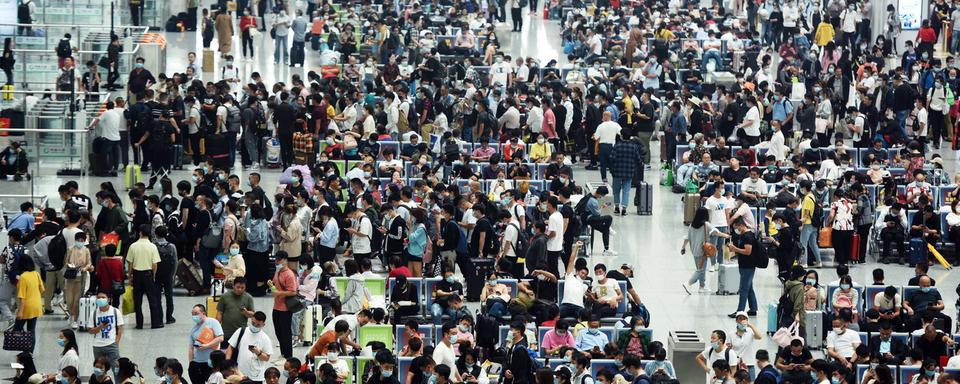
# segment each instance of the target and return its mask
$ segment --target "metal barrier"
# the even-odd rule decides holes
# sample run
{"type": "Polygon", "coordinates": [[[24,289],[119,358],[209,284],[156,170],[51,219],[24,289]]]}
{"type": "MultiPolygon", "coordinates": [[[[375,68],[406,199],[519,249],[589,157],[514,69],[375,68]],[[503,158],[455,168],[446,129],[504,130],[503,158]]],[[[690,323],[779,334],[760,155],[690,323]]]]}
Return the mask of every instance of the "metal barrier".
{"type": "MultiPolygon", "coordinates": [[[[73,1],[57,0],[33,0],[36,6],[31,16],[34,22],[40,24],[50,24],[54,23],[84,25],[103,25],[113,16],[117,23],[132,21],[128,2],[119,0],[77,0],[73,1]]],[[[147,26],[162,27],[162,21],[157,8],[158,0],[144,0],[141,12],[141,24],[147,26]]]]}

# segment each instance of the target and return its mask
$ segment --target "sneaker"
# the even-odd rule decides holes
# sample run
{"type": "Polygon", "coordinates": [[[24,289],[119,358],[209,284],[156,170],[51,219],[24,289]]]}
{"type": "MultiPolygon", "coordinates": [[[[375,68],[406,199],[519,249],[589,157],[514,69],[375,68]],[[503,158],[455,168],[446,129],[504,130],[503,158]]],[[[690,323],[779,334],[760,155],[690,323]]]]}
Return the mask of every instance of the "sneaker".
{"type": "Polygon", "coordinates": [[[652,170],[652,166],[649,164],[645,164],[644,166],[644,170],[647,171],[648,171],[652,170]]]}
{"type": "Polygon", "coordinates": [[[74,330],[75,330],[79,327],[77,322],[76,321],[72,321],[70,324],[70,328],[74,330]]]}
{"type": "Polygon", "coordinates": [[[614,208],[614,215],[620,215],[620,210],[619,206],[618,206],[614,208]]]}
{"type": "Polygon", "coordinates": [[[717,266],[718,265],[714,264],[710,266],[708,270],[710,272],[716,272],[717,268],[717,266]]]}
{"type": "Polygon", "coordinates": [[[615,235],[618,233],[612,228],[610,228],[609,231],[610,235],[615,235]]]}
{"type": "Polygon", "coordinates": [[[691,295],[691,291],[690,288],[687,283],[682,283],[681,285],[688,295],[691,295]]]}
{"type": "Polygon", "coordinates": [[[747,315],[750,317],[755,317],[757,315],[757,311],[753,310],[751,310],[747,312],[747,315]]]}
{"type": "Polygon", "coordinates": [[[615,256],[619,254],[615,251],[607,249],[608,250],[604,250],[601,255],[604,256],[615,256]]]}
{"type": "Polygon", "coordinates": [[[702,294],[706,294],[710,293],[709,288],[706,287],[706,286],[702,286],[698,289],[698,293],[702,294]]]}
{"type": "Polygon", "coordinates": [[[166,324],[174,324],[176,321],[176,319],[172,317],[171,317],[166,320],[166,324]]]}
{"type": "Polygon", "coordinates": [[[51,309],[44,309],[43,314],[46,315],[50,315],[54,313],[55,312],[51,309]]]}
{"type": "Polygon", "coordinates": [[[737,312],[733,312],[735,313],[728,314],[729,319],[730,318],[734,318],[735,319],[737,315],[737,312]]]}

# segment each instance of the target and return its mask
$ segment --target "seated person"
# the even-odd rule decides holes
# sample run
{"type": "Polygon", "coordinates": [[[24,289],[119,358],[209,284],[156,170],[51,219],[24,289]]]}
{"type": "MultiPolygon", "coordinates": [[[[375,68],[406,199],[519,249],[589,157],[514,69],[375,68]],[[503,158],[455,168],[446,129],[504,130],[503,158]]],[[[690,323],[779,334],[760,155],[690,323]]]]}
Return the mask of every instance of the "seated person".
{"type": "Polygon", "coordinates": [[[913,172],[914,181],[910,182],[906,187],[906,194],[907,204],[917,206],[919,202],[919,198],[922,196],[926,196],[929,201],[933,201],[932,191],[932,187],[930,183],[926,182],[926,173],[923,169],[918,169],[913,172]]]}
{"type": "Polygon", "coordinates": [[[620,289],[617,280],[613,279],[607,277],[607,271],[604,264],[599,263],[594,267],[595,277],[592,288],[588,293],[593,303],[592,309],[592,313],[600,317],[610,317],[616,315],[619,305],[623,298],[623,293],[620,289]]]}
{"type": "Polygon", "coordinates": [[[326,355],[318,356],[321,358],[322,364],[328,364],[332,366],[337,374],[337,383],[344,383],[351,372],[352,361],[348,363],[348,359],[340,358],[341,354],[346,356],[346,351],[342,349],[340,345],[336,343],[332,343],[328,348],[326,355]]]}
{"type": "Polygon", "coordinates": [[[463,285],[454,278],[453,270],[446,268],[444,270],[444,279],[437,283],[434,290],[431,294],[433,298],[433,302],[431,306],[431,312],[434,324],[437,325],[442,325],[442,316],[446,315],[453,319],[459,318],[458,311],[463,310],[463,304],[460,297],[463,293],[463,285]],[[454,305],[455,300],[459,305],[454,305]]]}
{"type": "Polygon", "coordinates": [[[862,166],[870,166],[875,163],[885,165],[889,163],[888,156],[890,155],[884,147],[884,141],[879,139],[873,141],[873,146],[864,150],[865,152],[861,160],[862,166]]]}
{"type": "Polygon", "coordinates": [[[525,144],[520,141],[518,137],[511,137],[508,142],[501,146],[504,160],[510,162],[518,159],[522,161],[525,155],[525,144]]]}
{"type": "Polygon", "coordinates": [[[693,163],[689,160],[690,151],[684,153],[681,157],[681,164],[677,168],[675,175],[675,185],[685,186],[689,180],[694,179],[694,174],[697,169],[697,164],[693,163]]]}
{"type": "Polygon", "coordinates": [[[926,316],[943,320],[944,324],[944,329],[951,329],[951,318],[943,313],[945,306],[939,291],[931,286],[931,280],[929,276],[920,276],[919,281],[920,289],[911,291],[904,299],[903,306],[909,319],[907,329],[912,330],[920,328],[922,317],[926,316]]]}
{"type": "MultiPolygon", "coordinates": [[[[395,324],[402,318],[406,316],[414,316],[419,314],[420,304],[420,298],[417,292],[417,286],[411,282],[408,281],[406,275],[398,275],[396,279],[390,295],[390,304],[394,312],[393,319],[395,324]]],[[[399,257],[394,257],[394,259],[399,260],[399,257]]]]}
{"type": "Polygon", "coordinates": [[[602,207],[599,201],[610,192],[606,185],[601,185],[594,190],[593,194],[583,197],[589,199],[586,204],[586,219],[585,223],[595,230],[599,231],[602,236],[604,250],[602,255],[615,255],[617,254],[609,249],[609,242],[610,228],[613,221],[612,216],[608,215],[603,215],[601,212],[602,207]]]}
{"type": "Polygon", "coordinates": [[[394,147],[388,147],[383,150],[383,154],[384,160],[378,161],[378,168],[380,177],[388,177],[385,175],[390,175],[394,172],[398,172],[403,173],[403,164],[401,160],[396,158],[396,151],[394,147]]]}
{"type": "Polygon", "coordinates": [[[569,325],[566,319],[561,318],[556,323],[554,329],[550,330],[545,333],[541,344],[544,353],[548,356],[555,357],[559,356],[559,351],[564,347],[575,347],[575,340],[572,333],[569,329],[569,325]]]}
{"type": "Polygon", "coordinates": [[[883,168],[879,160],[874,160],[872,164],[870,164],[870,168],[867,172],[867,176],[872,183],[877,185],[883,184],[885,179],[891,178],[891,174],[887,169],[883,168]]]}
{"type": "Polygon", "coordinates": [[[762,173],[761,178],[768,184],[774,184],[778,183],[783,180],[784,176],[783,170],[777,166],[775,158],[773,156],[769,156],[765,159],[766,165],[762,173]]]}
{"type": "Polygon", "coordinates": [[[695,178],[698,182],[707,180],[709,174],[713,171],[719,171],[719,167],[712,160],[712,156],[708,153],[704,153],[702,157],[702,161],[698,165],[696,169],[695,178]]]}
{"type": "Polygon", "coordinates": [[[760,172],[759,168],[754,167],[750,169],[749,177],[741,182],[741,196],[745,196],[755,203],[761,202],[759,201],[767,197],[768,189],[767,184],[764,180],[760,178],[760,172]]]}
{"type": "Polygon", "coordinates": [[[532,144],[530,147],[529,153],[530,161],[534,163],[548,163],[552,155],[550,144],[546,140],[545,134],[540,133],[536,138],[536,143],[532,144]]]}
{"type": "Polygon", "coordinates": [[[458,324],[456,329],[457,333],[457,340],[456,342],[457,346],[454,351],[456,356],[460,356],[460,351],[465,348],[468,349],[476,348],[476,339],[474,333],[474,321],[472,316],[468,315],[463,315],[458,320],[458,324]]]}
{"type": "Polygon", "coordinates": [[[848,309],[843,309],[832,321],[833,330],[829,332],[826,339],[827,355],[831,358],[846,366],[850,366],[852,362],[857,360],[855,350],[861,343],[858,333],[846,327],[852,319],[853,313],[848,309]]]}
{"type": "Polygon", "coordinates": [[[906,232],[909,227],[906,217],[905,208],[901,203],[895,203],[893,197],[886,199],[890,205],[880,208],[878,217],[880,221],[874,225],[880,228],[881,248],[880,263],[889,263],[889,253],[891,245],[896,245],[898,249],[898,258],[903,260],[907,257],[905,249],[906,232]]]}
{"type": "Polygon", "coordinates": [[[955,343],[951,336],[936,329],[933,324],[927,324],[923,329],[922,336],[914,340],[914,348],[919,349],[923,352],[923,356],[928,359],[932,359],[939,362],[942,357],[947,357],[948,347],[952,347],[955,343]]]}
{"type": "Polygon", "coordinates": [[[873,335],[868,343],[870,347],[870,354],[877,357],[880,364],[893,365],[901,365],[904,361],[908,352],[908,348],[902,339],[892,338],[893,326],[889,321],[881,321],[880,326],[879,335],[873,335]]]}
{"type": "Polygon", "coordinates": [[[749,176],[749,170],[745,167],[741,167],[741,159],[738,157],[732,157],[729,162],[729,166],[723,168],[721,175],[724,181],[731,183],[737,183],[741,182],[749,176]]]}
{"type": "Polygon", "coordinates": [[[402,145],[401,153],[400,158],[405,161],[412,161],[413,157],[418,153],[423,154],[428,154],[428,147],[426,143],[420,143],[420,135],[414,134],[410,136],[410,142],[402,145]]]}
{"type": "Polygon", "coordinates": [[[854,323],[857,321],[860,305],[860,292],[853,285],[852,279],[849,275],[845,275],[840,278],[839,288],[834,290],[831,299],[831,306],[836,317],[842,309],[848,309],[852,311],[854,323]]]}
{"type": "Polygon", "coordinates": [[[891,286],[887,286],[883,292],[879,292],[874,296],[873,307],[872,309],[876,310],[880,313],[881,322],[885,321],[896,324],[898,328],[901,317],[901,296],[897,287],[891,286]]]}
{"type": "Polygon", "coordinates": [[[507,304],[511,299],[511,289],[504,284],[499,282],[495,273],[487,277],[485,286],[481,292],[480,299],[481,304],[486,313],[495,318],[500,319],[507,314],[507,304]]]}
{"type": "Polygon", "coordinates": [[[21,180],[23,175],[27,174],[27,171],[29,163],[26,151],[21,147],[21,143],[18,141],[12,141],[10,145],[0,152],[0,178],[4,178],[8,175],[13,175],[15,176],[14,180],[19,181],[21,180]]]}
{"type": "MultiPolygon", "coordinates": [[[[939,215],[934,212],[932,206],[926,205],[913,218],[910,229],[909,234],[911,241],[919,240],[923,240],[930,244],[936,244],[939,240],[941,236],[940,227],[940,220],[939,215]]],[[[927,254],[926,249],[923,249],[923,254],[927,254]]],[[[922,263],[927,260],[919,260],[922,263]]]]}
{"type": "Polygon", "coordinates": [[[810,351],[804,344],[803,339],[793,339],[788,347],[784,348],[778,353],[775,366],[780,370],[784,381],[789,380],[795,383],[805,383],[809,382],[809,377],[810,365],[814,360],[810,351]]]}
{"type": "Polygon", "coordinates": [[[404,331],[397,343],[404,346],[401,352],[401,356],[409,356],[413,353],[421,353],[425,336],[423,333],[419,332],[419,324],[416,319],[407,319],[404,325],[404,331]],[[415,347],[412,342],[415,340],[421,341],[415,347]]]}
{"type": "Polygon", "coordinates": [[[343,320],[340,320],[336,322],[330,321],[334,324],[334,328],[327,327],[325,331],[317,340],[308,352],[307,357],[312,359],[316,357],[322,357],[327,356],[329,350],[338,351],[340,344],[336,341],[348,338],[350,334],[350,327],[347,321],[343,320]]]}
{"type": "Polygon", "coordinates": [[[492,156],[496,154],[497,152],[496,148],[489,146],[489,137],[480,137],[480,146],[474,149],[471,155],[471,159],[474,161],[478,161],[483,162],[490,160],[492,156]]]}
{"type": "Polygon", "coordinates": [[[481,179],[496,179],[501,172],[505,174],[507,169],[500,164],[500,155],[495,153],[488,158],[489,164],[485,165],[481,170],[481,179]]]}
{"type": "Polygon", "coordinates": [[[575,346],[578,351],[588,353],[596,357],[599,356],[603,356],[603,347],[609,343],[609,339],[607,335],[600,331],[600,319],[595,315],[590,317],[587,329],[578,333],[575,340],[575,346]]]}
{"type": "MultiPolygon", "coordinates": [[[[716,163],[722,164],[726,164],[732,160],[731,153],[731,149],[726,144],[726,139],[722,137],[718,137],[715,142],[715,146],[709,149],[708,153],[710,154],[712,160],[716,163]]],[[[742,163],[742,158],[739,159],[742,163]]]]}

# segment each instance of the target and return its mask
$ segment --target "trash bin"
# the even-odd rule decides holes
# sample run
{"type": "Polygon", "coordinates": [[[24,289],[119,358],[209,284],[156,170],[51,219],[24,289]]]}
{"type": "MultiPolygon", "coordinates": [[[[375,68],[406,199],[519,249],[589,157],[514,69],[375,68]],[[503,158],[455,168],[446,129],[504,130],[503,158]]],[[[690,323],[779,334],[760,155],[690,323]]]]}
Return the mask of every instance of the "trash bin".
{"type": "Polygon", "coordinates": [[[673,363],[677,378],[680,383],[689,384],[703,383],[705,380],[705,373],[699,366],[696,361],[696,356],[702,352],[705,348],[705,343],[703,339],[697,331],[670,331],[667,348],[667,359],[673,363]]]}

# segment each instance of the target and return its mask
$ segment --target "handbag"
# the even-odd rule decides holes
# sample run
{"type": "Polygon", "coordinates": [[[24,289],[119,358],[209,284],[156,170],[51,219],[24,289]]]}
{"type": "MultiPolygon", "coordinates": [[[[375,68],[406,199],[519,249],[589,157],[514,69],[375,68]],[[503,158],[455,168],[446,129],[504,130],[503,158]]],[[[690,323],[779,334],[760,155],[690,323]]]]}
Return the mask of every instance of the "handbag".
{"type": "Polygon", "coordinates": [[[293,313],[301,311],[305,308],[303,301],[304,297],[300,294],[293,296],[288,296],[284,298],[284,302],[289,312],[293,313]]]}
{"type": "Polygon", "coordinates": [[[98,62],[99,66],[105,69],[109,69],[110,67],[111,62],[108,56],[101,56],[101,57],[98,62]]]}
{"type": "Polygon", "coordinates": [[[704,241],[701,247],[703,255],[703,257],[712,258],[716,256],[718,252],[716,245],[708,241],[708,235],[706,229],[706,223],[704,223],[704,241]]]}
{"type": "Polygon", "coordinates": [[[824,227],[819,230],[818,239],[818,246],[824,248],[833,248],[832,239],[832,227],[824,227]]]}
{"type": "Polygon", "coordinates": [[[64,269],[64,278],[67,279],[75,279],[79,276],[80,272],[80,268],[76,267],[67,267],[65,268],[64,269]]]}
{"type": "Polygon", "coordinates": [[[11,328],[4,331],[3,350],[10,351],[18,351],[29,352],[34,350],[34,340],[33,333],[28,330],[15,330],[11,328]]]}
{"type": "Polygon", "coordinates": [[[798,339],[803,340],[799,336],[799,324],[796,320],[789,326],[780,328],[776,331],[772,337],[773,341],[777,343],[781,347],[785,347],[789,346],[793,339],[798,339]]]}
{"type": "Polygon", "coordinates": [[[113,296],[120,296],[124,294],[125,290],[125,282],[122,280],[119,281],[113,281],[112,280],[110,289],[113,296]]]}

